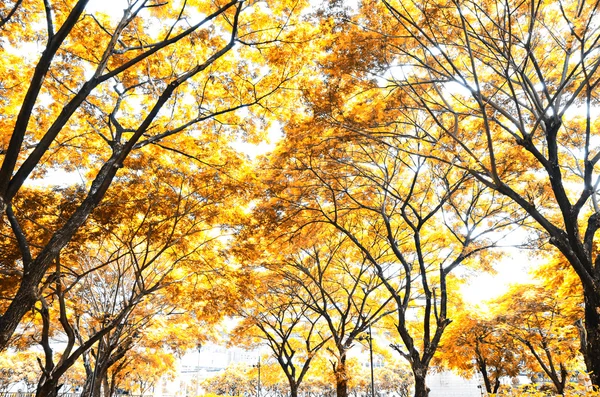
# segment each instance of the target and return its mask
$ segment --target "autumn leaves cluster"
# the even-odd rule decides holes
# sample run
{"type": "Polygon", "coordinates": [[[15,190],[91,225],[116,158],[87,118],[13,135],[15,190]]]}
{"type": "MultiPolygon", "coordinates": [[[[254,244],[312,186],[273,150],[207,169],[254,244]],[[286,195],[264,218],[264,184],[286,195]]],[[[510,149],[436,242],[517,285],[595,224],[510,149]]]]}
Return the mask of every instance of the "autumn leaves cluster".
{"type": "Polygon", "coordinates": [[[329,357],[338,397],[345,397],[348,389],[347,351],[369,330],[384,330],[395,354],[406,361],[412,373],[414,396],[428,396],[427,372],[442,362],[462,370],[483,372],[487,391],[494,392],[499,376],[526,370],[544,373],[559,394],[576,368],[589,374],[592,384],[600,385],[600,264],[595,241],[600,219],[597,197],[599,44],[597,5],[591,2],[503,1],[364,1],[352,6],[336,0],[317,6],[307,1],[134,1],[112,10],[86,0],[60,1],[14,0],[0,5],[0,71],[1,134],[0,205],[3,214],[0,267],[0,349],[11,355],[38,345],[36,395],[54,397],[64,384],[81,384],[85,394],[95,397],[124,385],[141,391],[171,368],[172,357],[218,334],[223,316],[243,317],[233,339],[251,345],[261,338],[272,350],[294,394],[308,375],[312,360],[322,354],[329,357]],[[532,261],[544,263],[536,287],[515,287],[506,300],[480,316],[461,302],[457,293],[465,273],[492,270],[500,261],[508,235],[527,236],[517,243],[537,254],[532,261]],[[282,126],[282,137],[272,152],[260,157],[235,150],[237,142],[259,143],[274,126],[282,126]]]}

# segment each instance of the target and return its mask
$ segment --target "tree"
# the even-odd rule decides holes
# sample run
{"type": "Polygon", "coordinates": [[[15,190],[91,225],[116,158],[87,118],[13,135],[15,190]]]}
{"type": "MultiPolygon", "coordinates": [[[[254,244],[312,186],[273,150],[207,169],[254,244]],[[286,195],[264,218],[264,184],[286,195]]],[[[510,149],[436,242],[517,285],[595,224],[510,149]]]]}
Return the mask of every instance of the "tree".
{"type": "Polygon", "coordinates": [[[233,365],[228,367],[221,373],[213,377],[208,379],[204,382],[203,387],[207,392],[223,396],[252,395],[256,392],[256,385],[251,383],[250,376],[246,373],[251,369],[247,366],[241,365],[233,365]]]}
{"type": "Polygon", "coordinates": [[[126,369],[129,350],[146,346],[149,341],[148,333],[159,335],[169,333],[169,338],[152,341],[155,348],[177,351],[202,339],[198,328],[183,334],[179,328],[194,323],[197,327],[212,323],[234,309],[226,306],[238,296],[232,289],[227,292],[228,300],[216,289],[210,297],[189,302],[192,295],[215,289],[208,283],[222,276],[223,261],[216,258],[221,247],[215,233],[215,218],[225,221],[216,208],[238,198],[223,183],[220,189],[208,191],[199,182],[214,172],[199,169],[193,178],[174,170],[151,166],[155,178],[149,180],[119,181],[116,186],[124,184],[142,197],[130,201],[122,194],[115,196],[109,193],[105,205],[94,212],[79,246],[70,245],[56,261],[56,268],[47,282],[46,294],[40,297],[41,335],[38,340],[46,355],[38,390],[38,396],[56,395],[62,376],[81,358],[87,375],[83,390],[86,395],[100,396],[101,390],[106,394],[114,387],[120,370],[126,369]],[[62,336],[65,343],[57,346],[52,341],[62,336]],[[63,349],[58,358],[55,351],[58,346],[63,349]],[[157,325],[166,329],[157,330],[157,325]]]}
{"type": "Polygon", "coordinates": [[[390,305],[391,298],[385,292],[384,286],[371,267],[369,263],[344,235],[334,230],[333,233],[320,234],[317,238],[323,242],[304,248],[284,258],[283,267],[280,272],[300,291],[295,294],[296,299],[321,318],[326,325],[328,338],[332,342],[325,347],[334,357],[331,363],[336,382],[336,397],[346,397],[348,393],[348,385],[352,374],[347,368],[347,354],[359,336],[372,325],[391,312],[390,305]]]}
{"type": "MultiPolygon", "coordinates": [[[[426,396],[428,391],[425,381],[427,371],[445,328],[450,322],[448,311],[448,278],[453,269],[461,265],[486,267],[495,255],[483,255],[510,226],[522,220],[506,205],[508,201],[475,181],[462,171],[447,164],[398,150],[397,147],[421,143],[397,137],[375,140],[350,137],[326,119],[306,117],[305,121],[292,124],[286,129],[286,138],[272,157],[268,194],[263,211],[272,210],[271,217],[263,216],[279,225],[280,241],[286,236],[301,235],[294,243],[301,246],[309,235],[323,241],[335,241],[320,234],[319,228],[334,230],[331,235],[341,234],[354,251],[354,262],[369,269],[377,278],[393,303],[395,327],[401,340],[394,348],[410,363],[415,380],[415,396],[426,396]],[[415,323],[409,323],[411,318],[419,318],[415,323]]],[[[318,280],[318,266],[326,266],[332,256],[331,249],[323,250],[316,246],[298,256],[297,262],[315,271],[313,278],[318,280]]]]}
{"type": "Polygon", "coordinates": [[[127,357],[119,364],[119,368],[112,370],[110,375],[113,380],[112,384],[121,389],[129,390],[134,394],[145,395],[155,388],[162,377],[172,378],[175,375],[176,361],[174,354],[161,349],[143,347],[135,349],[129,351],[127,357]]]}
{"type": "Polygon", "coordinates": [[[394,394],[400,397],[409,397],[412,385],[410,373],[407,369],[397,364],[387,365],[382,368],[378,368],[375,378],[375,387],[376,395],[381,396],[389,395],[384,393],[394,394]]]}
{"type": "Polygon", "coordinates": [[[314,357],[330,338],[321,334],[321,316],[310,311],[309,306],[298,297],[297,285],[281,280],[278,274],[271,273],[261,277],[259,291],[255,291],[255,296],[240,312],[243,320],[234,331],[233,339],[235,343],[242,344],[246,348],[251,348],[261,344],[266,344],[287,378],[290,396],[297,397],[298,391],[314,357]]]}
{"type": "Polygon", "coordinates": [[[501,326],[500,322],[495,318],[489,319],[478,313],[476,308],[468,307],[463,307],[456,315],[453,322],[448,328],[442,340],[437,358],[444,366],[458,371],[466,377],[472,376],[474,370],[479,371],[483,379],[487,393],[492,394],[498,393],[501,377],[516,377],[522,368],[521,363],[522,355],[516,342],[501,326]]]}
{"type": "Polygon", "coordinates": [[[335,378],[328,369],[329,369],[330,363],[325,360],[317,360],[314,364],[311,370],[311,375],[303,383],[301,390],[302,393],[308,396],[315,397],[333,397],[336,395],[335,384],[335,378]]]}
{"type": "MultiPolygon", "coordinates": [[[[343,101],[348,96],[338,95],[331,109],[319,108],[334,121],[348,129],[377,137],[388,135],[412,135],[424,144],[417,152],[460,167],[486,186],[508,197],[536,222],[540,236],[559,250],[576,273],[582,286],[585,305],[585,362],[594,384],[600,387],[600,262],[596,244],[600,215],[597,192],[599,154],[596,135],[600,57],[600,31],[595,27],[599,10],[595,2],[495,1],[433,1],[429,2],[384,0],[366,2],[351,23],[359,25],[345,41],[359,43],[363,61],[354,64],[339,62],[341,71],[332,72],[337,85],[354,95],[352,101],[343,101]],[[367,106],[368,112],[359,112],[360,106],[367,106]],[[369,48],[364,43],[376,43],[369,48]]],[[[408,150],[403,144],[398,150],[408,150]]]]}
{"type": "Polygon", "coordinates": [[[254,386],[257,393],[257,397],[263,396],[274,397],[285,397],[289,396],[289,383],[286,378],[279,363],[273,360],[263,356],[260,362],[261,371],[260,382],[260,395],[258,392],[258,377],[257,375],[258,369],[255,365],[248,376],[252,376],[252,383],[254,386]]]}
{"type": "Polygon", "coordinates": [[[238,124],[249,139],[260,139],[262,129],[268,122],[265,116],[266,98],[282,87],[300,68],[294,62],[300,58],[285,55],[307,41],[311,25],[300,20],[299,11],[307,4],[297,1],[268,3],[263,6],[242,1],[184,3],[143,0],[128,3],[121,15],[86,10],[87,0],[32,3],[18,1],[4,4],[0,10],[3,40],[1,99],[3,106],[2,165],[0,169],[0,209],[11,230],[9,237],[18,245],[19,258],[8,270],[18,275],[18,285],[0,318],[0,349],[4,349],[22,317],[36,302],[41,282],[53,262],[101,201],[122,168],[135,170],[140,177],[150,162],[168,161],[167,152],[194,159],[200,164],[210,164],[212,158],[203,154],[213,152],[238,132],[232,126],[238,124]],[[49,237],[40,245],[32,243],[32,231],[22,226],[29,215],[12,205],[23,191],[28,178],[39,176],[54,169],[79,172],[86,180],[72,211],[47,231],[49,237]],[[240,110],[261,103],[250,123],[243,123],[244,115],[240,110]],[[16,48],[42,48],[37,57],[16,48]],[[43,34],[34,33],[33,27],[45,27],[43,34]]]}
{"type": "Polygon", "coordinates": [[[572,364],[578,356],[579,339],[575,323],[579,317],[575,297],[555,297],[552,292],[542,287],[530,285],[514,285],[507,294],[499,299],[500,303],[495,310],[498,322],[502,324],[509,335],[522,344],[533,359],[527,360],[530,366],[541,369],[551,381],[557,393],[563,395],[571,372],[572,364]],[[514,302],[520,302],[515,307],[514,302]]]}

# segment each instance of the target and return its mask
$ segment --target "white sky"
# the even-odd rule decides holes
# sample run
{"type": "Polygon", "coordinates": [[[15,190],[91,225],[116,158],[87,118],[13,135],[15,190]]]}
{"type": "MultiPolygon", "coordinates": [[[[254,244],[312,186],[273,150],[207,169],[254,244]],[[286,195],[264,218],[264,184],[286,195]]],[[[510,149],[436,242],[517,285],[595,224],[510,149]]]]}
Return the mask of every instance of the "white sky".
{"type": "Polygon", "coordinates": [[[533,281],[532,277],[528,272],[533,266],[532,259],[526,251],[515,249],[508,249],[509,254],[501,260],[495,266],[497,274],[483,273],[474,276],[461,288],[461,292],[465,301],[472,304],[476,305],[488,300],[496,298],[507,292],[511,284],[526,283],[533,281]]]}
{"type": "Polygon", "coordinates": [[[239,151],[247,155],[252,159],[256,158],[258,156],[266,154],[274,150],[277,143],[283,136],[282,127],[279,122],[275,121],[269,129],[265,140],[256,145],[248,142],[238,141],[231,143],[230,146],[239,151]]]}

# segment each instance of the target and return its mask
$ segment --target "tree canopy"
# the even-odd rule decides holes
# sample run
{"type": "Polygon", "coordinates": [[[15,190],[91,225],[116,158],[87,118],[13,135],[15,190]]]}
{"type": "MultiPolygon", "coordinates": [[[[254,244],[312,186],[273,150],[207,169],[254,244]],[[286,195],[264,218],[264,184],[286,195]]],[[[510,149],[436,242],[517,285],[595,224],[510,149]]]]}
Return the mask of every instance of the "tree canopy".
{"type": "MultiPolygon", "coordinates": [[[[428,396],[426,377],[436,365],[465,373],[480,372],[488,394],[500,390],[500,379],[523,371],[543,373],[558,394],[565,394],[576,371],[588,373],[594,386],[600,387],[600,256],[597,249],[600,220],[598,161],[600,34],[598,3],[536,0],[512,1],[365,0],[352,5],[333,0],[319,4],[306,0],[127,0],[104,5],[86,0],[9,0],[0,4],[0,359],[35,363],[35,375],[0,364],[0,390],[18,376],[37,386],[36,396],[56,396],[68,377],[92,397],[110,394],[124,385],[142,392],[168,372],[176,357],[204,342],[221,338],[217,329],[225,316],[238,318],[230,343],[268,346],[292,395],[317,386],[313,368],[323,369],[320,379],[341,397],[365,387],[350,351],[370,333],[369,346],[406,360],[407,368],[391,367],[378,381],[381,385],[411,373],[415,397],[428,396]],[[470,275],[507,265],[503,258],[512,233],[524,238],[516,245],[531,251],[534,284],[516,285],[484,309],[462,302],[459,287],[470,275]],[[269,135],[280,135],[270,151],[259,156],[241,148],[263,143],[269,135]]],[[[405,395],[407,381],[396,390],[405,395]]]]}

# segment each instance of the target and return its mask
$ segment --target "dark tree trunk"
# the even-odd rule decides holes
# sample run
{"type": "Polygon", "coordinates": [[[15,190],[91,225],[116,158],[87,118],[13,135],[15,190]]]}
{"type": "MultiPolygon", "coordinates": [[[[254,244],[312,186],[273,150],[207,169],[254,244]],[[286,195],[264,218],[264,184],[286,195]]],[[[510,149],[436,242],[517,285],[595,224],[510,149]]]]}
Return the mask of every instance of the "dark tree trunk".
{"type": "Polygon", "coordinates": [[[415,368],[415,366],[413,366],[414,385],[415,389],[414,393],[414,397],[428,397],[430,389],[427,387],[426,382],[427,368],[419,367],[415,368]]]}
{"type": "Polygon", "coordinates": [[[38,397],[57,397],[59,389],[62,385],[58,385],[59,379],[57,378],[53,378],[49,379],[47,378],[38,385],[35,396],[38,397]]]}
{"type": "Polygon", "coordinates": [[[336,366],[335,376],[336,380],[336,397],[348,397],[348,378],[346,366],[346,359],[345,355],[342,355],[336,366]]]}
{"type": "Polygon", "coordinates": [[[595,387],[600,387],[600,293],[596,291],[591,291],[584,287],[585,309],[585,331],[582,343],[584,350],[582,351],[591,382],[595,387]]]}
{"type": "Polygon", "coordinates": [[[344,378],[339,376],[336,376],[336,397],[348,397],[347,388],[348,388],[348,384],[347,379],[344,378]]]}
{"type": "Polygon", "coordinates": [[[14,298],[0,318],[0,352],[6,348],[15,330],[23,317],[35,304],[38,299],[37,295],[39,286],[51,263],[58,255],[61,249],[68,244],[72,237],[85,222],[92,211],[99,204],[116,173],[117,169],[115,165],[120,157],[118,153],[114,153],[101,169],[92,185],[94,192],[89,194],[61,229],[55,232],[50,240],[34,260],[28,265],[28,269],[24,274],[14,298]]]}
{"type": "Polygon", "coordinates": [[[498,377],[495,381],[494,386],[494,388],[492,392],[493,394],[497,394],[500,386],[500,380],[498,377]]]}
{"type": "MultiPolygon", "coordinates": [[[[26,275],[22,279],[17,292],[13,300],[9,305],[6,311],[0,317],[0,351],[4,350],[7,346],[14,332],[25,313],[33,307],[37,299],[38,278],[36,273],[35,279],[26,275]]],[[[43,273],[39,278],[40,281],[43,277],[43,273]]]]}
{"type": "Polygon", "coordinates": [[[109,384],[108,377],[108,373],[105,373],[102,379],[103,391],[103,397],[110,397],[113,391],[109,384]]]}
{"type": "Polygon", "coordinates": [[[481,373],[483,378],[485,387],[488,394],[492,394],[492,389],[491,382],[488,375],[486,366],[484,363],[480,363],[479,366],[480,373],[481,373]]]}
{"type": "Polygon", "coordinates": [[[91,397],[102,397],[102,392],[101,394],[106,378],[108,369],[103,366],[102,367],[97,373],[97,377],[93,387],[91,397]]]}
{"type": "Polygon", "coordinates": [[[290,397],[298,397],[298,385],[290,383],[290,397]]]}
{"type": "Polygon", "coordinates": [[[100,397],[101,388],[103,380],[106,376],[106,369],[104,369],[102,365],[98,366],[98,363],[96,363],[97,366],[92,373],[90,377],[87,378],[82,391],[82,396],[91,397],[100,397]]]}

